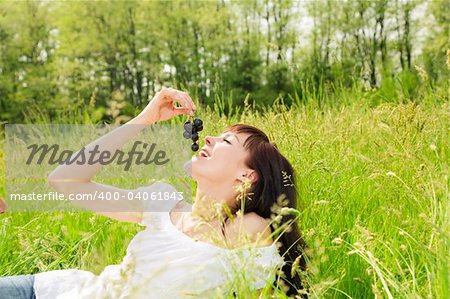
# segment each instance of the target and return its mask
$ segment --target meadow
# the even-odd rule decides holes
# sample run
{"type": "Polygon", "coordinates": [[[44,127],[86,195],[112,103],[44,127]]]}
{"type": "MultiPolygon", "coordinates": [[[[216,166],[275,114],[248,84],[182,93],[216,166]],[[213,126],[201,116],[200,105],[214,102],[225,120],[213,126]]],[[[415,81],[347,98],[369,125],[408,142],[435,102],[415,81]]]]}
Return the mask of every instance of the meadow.
{"type": "MultiPolygon", "coordinates": [[[[298,208],[301,214],[299,225],[309,248],[309,270],[305,277],[311,298],[448,298],[450,290],[450,228],[449,211],[450,109],[446,88],[438,92],[423,92],[417,101],[377,102],[369,93],[354,91],[339,94],[340,103],[319,106],[313,94],[294,99],[298,102],[289,108],[278,101],[270,107],[260,110],[247,104],[237,112],[231,102],[218,98],[214,107],[200,107],[198,114],[205,122],[205,131],[202,136],[221,133],[227,125],[240,122],[254,125],[265,131],[280,150],[294,165],[300,202],[298,208]]],[[[58,269],[79,268],[99,274],[106,265],[120,263],[129,242],[141,228],[137,225],[115,221],[89,212],[77,213],[60,212],[56,213],[7,213],[0,215],[0,275],[12,275],[34,273],[58,269]]],[[[78,115],[62,116],[57,122],[84,122],[86,114],[82,112],[78,115]]],[[[50,122],[45,114],[34,115],[29,121],[50,122]]],[[[0,155],[0,172],[4,181],[4,153],[2,144],[0,155]]],[[[0,195],[5,196],[5,185],[1,184],[0,195]]],[[[250,294],[236,294],[241,298],[248,298],[250,294]]]]}
{"type": "MultiPolygon", "coordinates": [[[[0,1],[0,197],[6,197],[4,124],[121,124],[138,114],[162,85],[188,91],[199,109],[197,114],[205,123],[200,137],[219,134],[229,125],[241,122],[253,125],[265,131],[295,168],[298,194],[298,223],[308,247],[308,271],[302,275],[311,298],[450,298],[450,179],[450,59],[449,38],[450,26],[448,1],[437,0],[421,1],[358,0],[337,2],[332,0],[300,1],[249,0],[245,1],[108,1],[108,5],[95,1],[0,1]]],[[[99,273],[108,265],[120,263],[133,236],[143,228],[135,224],[123,223],[89,212],[27,213],[7,212],[0,215],[0,276],[35,273],[60,269],[77,268],[99,273]]],[[[246,281],[235,287],[238,298],[283,298],[279,292],[270,294],[270,286],[259,295],[246,291],[246,281]]],[[[178,116],[169,123],[181,123],[186,119],[178,116]]]]}

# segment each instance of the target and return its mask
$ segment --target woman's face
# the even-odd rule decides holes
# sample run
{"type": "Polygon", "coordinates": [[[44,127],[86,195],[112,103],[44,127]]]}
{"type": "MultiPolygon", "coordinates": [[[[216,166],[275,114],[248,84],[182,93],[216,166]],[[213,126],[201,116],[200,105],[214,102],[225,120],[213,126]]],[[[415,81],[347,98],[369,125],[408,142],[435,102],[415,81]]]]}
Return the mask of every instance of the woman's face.
{"type": "Polygon", "coordinates": [[[205,136],[205,146],[192,159],[192,176],[196,181],[205,180],[215,182],[228,182],[233,183],[237,179],[242,178],[242,175],[245,174],[248,169],[244,162],[248,154],[243,145],[249,135],[241,133],[237,134],[227,131],[217,137],[205,136]]]}

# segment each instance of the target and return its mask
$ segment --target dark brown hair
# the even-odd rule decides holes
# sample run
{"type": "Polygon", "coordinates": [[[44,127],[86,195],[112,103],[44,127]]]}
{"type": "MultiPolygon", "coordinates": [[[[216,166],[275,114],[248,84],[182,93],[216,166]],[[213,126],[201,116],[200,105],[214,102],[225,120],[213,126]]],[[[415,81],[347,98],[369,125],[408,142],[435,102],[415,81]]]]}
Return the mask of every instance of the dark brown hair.
{"type": "MultiPolygon", "coordinates": [[[[244,213],[254,212],[264,218],[270,218],[272,213],[271,209],[277,201],[280,196],[284,196],[287,202],[285,207],[297,209],[297,192],[295,186],[295,173],[293,167],[289,162],[279,151],[276,145],[270,142],[268,137],[264,132],[253,126],[242,124],[237,124],[228,127],[226,130],[234,133],[243,133],[251,135],[245,140],[244,147],[249,153],[248,158],[245,162],[248,167],[256,171],[258,178],[252,185],[248,191],[250,199],[245,201],[244,213]],[[286,181],[286,176],[291,179],[286,181]]],[[[300,278],[296,270],[293,275],[291,275],[293,263],[299,257],[298,266],[302,271],[306,271],[306,262],[304,250],[306,249],[306,245],[300,234],[294,215],[283,215],[279,226],[288,225],[289,229],[283,231],[279,239],[281,246],[279,249],[286,263],[282,268],[285,278],[280,278],[285,281],[289,288],[287,295],[298,295],[297,291],[303,288],[300,278]]],[[[271,225],[272,232],[276,229],[271,225]]]]}

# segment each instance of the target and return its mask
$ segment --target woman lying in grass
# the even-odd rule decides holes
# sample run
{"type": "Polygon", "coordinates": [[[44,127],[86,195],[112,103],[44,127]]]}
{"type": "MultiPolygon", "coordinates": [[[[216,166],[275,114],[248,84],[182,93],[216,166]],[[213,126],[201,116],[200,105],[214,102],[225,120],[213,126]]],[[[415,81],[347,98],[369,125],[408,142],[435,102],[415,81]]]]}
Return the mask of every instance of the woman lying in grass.
{"type": "MultiPolygon", "coordinates": [[[[275,286],[284,285],[288,295],[297,294],[297,289],[301,289],[299,271],[305,270],[304,243],[299,234],[295,221],[296,196],[294,181],[294,171],[291,165],[262,131],[252,126],[238,124],[230,127],[219,137],[206,136],[204,148],[191,159],[191,174],[197,183],[196,197],[192,206],[185,202],[166,203],[165,212],[138,211],[134,212],[98,212],[116,220],[137,223],[146,227],[134,237],[121,264],[108,266],[97,276],[90,272],[76,269],[58,270],[29,275],[12,276],[0,278],[0,298],[61,298],[206,298],[262,295],[281,290],[275,286]]],[[[87,150],[97,144],[100,150],[116,151],[144,128],[156,122],[167,120],[182,114],[193,116],[196,108],[188,94],[174,89],[162,89],[139,115],[127,123],[86,146],[87,150]],[[176,101],[182,107],[174,107],[176,101]]],[[[65,194],[93,194],[97,192],[118,192],[126,197],[128,192],[177,192],[173,185],[161,181],[135,190],[126,190],[91,181],[103,166],[99,163],[78,165],[73,163],[61,165],[50,174],[49,183],[58,191],[65,194]]]]}

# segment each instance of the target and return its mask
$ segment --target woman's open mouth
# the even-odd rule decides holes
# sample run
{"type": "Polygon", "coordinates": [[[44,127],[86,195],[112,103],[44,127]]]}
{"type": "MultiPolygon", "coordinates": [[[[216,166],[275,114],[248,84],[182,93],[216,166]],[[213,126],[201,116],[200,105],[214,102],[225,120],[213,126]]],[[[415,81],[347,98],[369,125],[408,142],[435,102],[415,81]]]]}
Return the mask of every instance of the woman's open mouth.
{"type": "Polygon", "coordinates": [[[202,157],[209,158],[210,156],[208,152],[204,149],[202,149],[199,153],[200,156],[202,157]]]}

